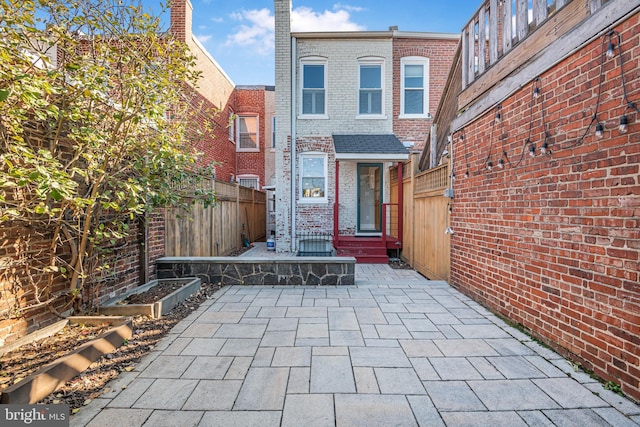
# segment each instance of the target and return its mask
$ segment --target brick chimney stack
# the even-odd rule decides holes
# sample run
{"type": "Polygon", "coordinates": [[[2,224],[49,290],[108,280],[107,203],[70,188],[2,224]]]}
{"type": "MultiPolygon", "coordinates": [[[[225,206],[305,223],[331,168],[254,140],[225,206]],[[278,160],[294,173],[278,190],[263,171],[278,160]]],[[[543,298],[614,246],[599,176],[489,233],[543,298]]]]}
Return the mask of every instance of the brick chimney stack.
{"type": "Polygon", "coordinates": [[[192,16],[193,6],[189,0],[170,0],[169,4],[171,11],[170,17],[171,23],[171,33],[179,40],[183,42],[187,41],[187,35],[191,35],[192,29],[192,16]]]}

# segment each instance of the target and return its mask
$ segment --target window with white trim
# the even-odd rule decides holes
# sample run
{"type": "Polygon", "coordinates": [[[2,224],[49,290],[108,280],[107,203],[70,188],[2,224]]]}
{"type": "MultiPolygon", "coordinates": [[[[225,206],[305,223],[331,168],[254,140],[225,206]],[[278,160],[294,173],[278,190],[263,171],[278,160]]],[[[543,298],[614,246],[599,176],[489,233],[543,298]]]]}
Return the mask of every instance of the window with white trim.
{"type": "Polygon", "coordinates": [[[300,69],[301,88],[302,92],[301,97],[301,114],[305,116],[323,116],[326,114],[327,80],[327,60],[320,58],[306,59],[301,60],[300,69]]]}
{"type": "Polygon", "coordinates": [[[237,121],[237,130],[238,134],[237,139],[237,151],[259,151],[258,121],[258,117],[253,115],[249,116],[238,116],[237,121]]]}
{"type": "Polygon", "coordinates": [[[247,174],[237,175],[237,182],[242,186],[255,189],[255,190],[259,190],[259,178],[257,175],[247,174]]]}
{"type": "Polygon", "coordinates": [[[400,118],[427,118],[429,111],[429,59],[422,57],[406,57],[401,59],[401,105],[400,118]]]}
{"type": "Polygon", "coordinates": [[[228,126],[228,140],[235,143],[235,117],[233,111],[229,111],[228,126]]]}
{"type": "Polygon", "coordinates": [[[364,58],[359,61],[359,74],[358,78],[359,84],[359,107],[358,109],[359,115],[382,115],[383,95],[383,60],[376,58],[364,58]]]}
{"type": "Polygon", "coordinates": [[[300,201],[308,203],[327,203],[327,155],[323,153],[305,153],[299,155],[300,179],[300,201]]]}

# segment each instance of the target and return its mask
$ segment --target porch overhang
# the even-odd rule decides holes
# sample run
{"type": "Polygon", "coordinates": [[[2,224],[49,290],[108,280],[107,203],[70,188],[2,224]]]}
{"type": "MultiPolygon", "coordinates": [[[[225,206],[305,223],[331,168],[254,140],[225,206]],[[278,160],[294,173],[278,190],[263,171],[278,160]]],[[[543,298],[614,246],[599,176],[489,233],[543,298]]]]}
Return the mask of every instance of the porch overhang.
{"type": "Polygon", "coordinates": [[[354,134],[352,135],[332,135],[337,160],[366,161],[404,161],[409,159],[409,152],[406,147],[402,144],[394,134],[354,134]]]}
{"type": "Polygon", "coordinates": [[[358,153],[336,153],[336,160],[368,161],[386,161],[399,162],[408,160],[409,153],[403,155],[401,154],[390,154],[370,153],[366,154],[358,153]]]}

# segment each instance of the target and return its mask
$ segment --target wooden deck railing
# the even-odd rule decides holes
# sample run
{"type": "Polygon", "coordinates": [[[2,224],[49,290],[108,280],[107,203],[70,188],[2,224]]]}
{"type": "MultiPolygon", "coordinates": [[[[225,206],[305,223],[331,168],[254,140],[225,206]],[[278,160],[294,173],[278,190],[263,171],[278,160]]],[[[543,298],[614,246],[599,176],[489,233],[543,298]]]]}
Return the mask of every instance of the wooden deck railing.
{"type": "MultiPolygon", "coordinates": [[[[470,85],[529,35],[539,27],[550,17],[571,2],[585,0],[485,0],[474,15],[462,30],[461,40],[462,44],[462,91],[470,85]]],[[[588,0],[592,14],[603,6],[608,0],[588,0]]]]}

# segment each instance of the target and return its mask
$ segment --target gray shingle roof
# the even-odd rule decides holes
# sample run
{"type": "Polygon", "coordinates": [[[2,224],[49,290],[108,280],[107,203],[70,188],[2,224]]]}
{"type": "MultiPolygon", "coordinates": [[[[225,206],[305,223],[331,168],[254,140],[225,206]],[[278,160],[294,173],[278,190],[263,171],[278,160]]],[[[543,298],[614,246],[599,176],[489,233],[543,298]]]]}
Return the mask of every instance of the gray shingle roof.
{"type": "Polygon", "coordinates": [[[333,135],[334,148],[336,153],[348,153],[393,154],[408,154],[407,148],[401,143],[395,135],[391,134],[356,134],[354,135],[333,135]]]}

